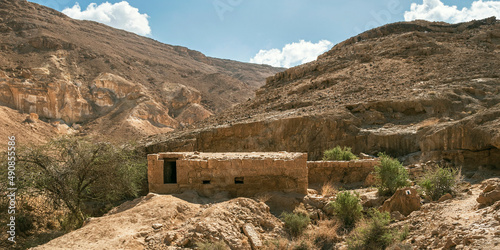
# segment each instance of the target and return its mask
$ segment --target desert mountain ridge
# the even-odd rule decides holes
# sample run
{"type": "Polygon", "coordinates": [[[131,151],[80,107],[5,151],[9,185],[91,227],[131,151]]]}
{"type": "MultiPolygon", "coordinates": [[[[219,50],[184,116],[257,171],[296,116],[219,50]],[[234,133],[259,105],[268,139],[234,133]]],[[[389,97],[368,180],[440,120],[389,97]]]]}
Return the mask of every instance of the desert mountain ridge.
{"type": "Polygon", "coordinates": [[[148,38],[91,21],[74,20],[55,10],[27,1],[1,0],[0,8],[0,104],[23,113],[36,113],[42,121],[59,122],[62,126],[77,124],[77,133],[98,135],[118,140],[169,131],[206,118],[254,96],[254,91],[265,83],[265,78],[284,69],[208,57],[199,52],[184,47],[167,45],[148,38]]]}
{"type": "Polygon", "coordinates": [[[386,152],[403,160],[408,164],[429,160],[443,160],[454,164],[473,166],[497,166],[500,159],[500,23],[494,17],[486,19],[457,24],[421,21],[393,23],[363,33],[338,44],[312,62],[288,69],[268,78],[266,85],[257,90],[255,98],[225,111],[198,124],[196,129],[178,131],[173,133],[148,137],[144,143],[149,152],[174,151],[277,151],[308,152],[310,160],[319,160],[325,150],[338,145],[351,147],[355,153],[363,152],[375,155],[379,152],[386,152]]]}

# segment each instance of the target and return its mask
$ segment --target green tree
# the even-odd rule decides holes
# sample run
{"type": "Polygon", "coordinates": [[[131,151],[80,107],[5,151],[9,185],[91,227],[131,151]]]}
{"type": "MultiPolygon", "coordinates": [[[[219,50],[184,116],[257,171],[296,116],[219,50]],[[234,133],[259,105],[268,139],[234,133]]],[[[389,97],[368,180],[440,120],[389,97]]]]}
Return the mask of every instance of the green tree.
{"type": "Polygon", "coordinates": [[[117,147],[109,143],[99,142],[94,142],[89,139],[85,139],[74,137],[63,137],[51,141],[45,145],[20,149],[18,155],[18,170],[21,182],[30,188],[40,191],[49,196],[56,205],[63,204],[69,211],[68,219],[70,227],[79,227],[83,222],[86,215],[84,213],[86,206],[90,203],[103,205],[110,204],[124,199],[136,197],[143,186],[147,176],[147,162],[145,158],[133,150],[117,147]]]}

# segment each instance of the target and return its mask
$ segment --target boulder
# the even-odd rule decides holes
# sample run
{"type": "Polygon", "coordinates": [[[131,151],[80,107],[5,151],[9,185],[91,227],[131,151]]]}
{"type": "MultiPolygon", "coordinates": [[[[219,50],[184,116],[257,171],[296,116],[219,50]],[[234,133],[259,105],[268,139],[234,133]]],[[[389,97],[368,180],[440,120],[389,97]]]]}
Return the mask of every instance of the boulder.
{"type": "Polygon", "coordinates": [[[476,200],[480,205],[484,206],[488,206],[494,204],[495,202],[500,200],[500,179],[498,178],[494,178],[486,180],[482,183],[485,187],[482,192],[478,197],[476,200]]]}
{"type": "Polygon", "coordinates": [[[404,188],[396,191],[392,197],[385,201],[380,209],[381,212],[387,212],[391,213],[395,211],[399,211],[402,215],[408,216],[412,212],[421,209],[420,197],[418,194],[416,189],[412,188],[404,188]]]}

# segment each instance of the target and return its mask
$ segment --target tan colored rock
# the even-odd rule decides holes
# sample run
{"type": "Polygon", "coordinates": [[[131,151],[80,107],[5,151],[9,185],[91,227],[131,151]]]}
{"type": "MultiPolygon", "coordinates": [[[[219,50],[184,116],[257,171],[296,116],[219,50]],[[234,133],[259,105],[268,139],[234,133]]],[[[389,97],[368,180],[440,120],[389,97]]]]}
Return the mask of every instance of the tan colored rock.
{"type": "Polygon", "coordinates": [[[194,103],[192,104],[188,104],[182,111],[175,119],[179,122],[188,125],[186,124],[191,124],[196,122],[201,121],[213,115],[213,113],[212,113],[199,104],[194,103]]]}
{"type": "Polygon", "coordinates": [[[200,104],[201,100],[201,93],[196,89],[180,84],[167,82],[163,84],[162,93],[170,102],[171,107],[176,110],[181,109],[190,104],[200,104]]]}
{"type": "Polygon", "coordinates": [[[398,189],[392,197],[385,201],[379,211],[385,212],[384,211],[388,212],[399,211],[402,215],[408,216],[412,212],[420,209],[421,205],[420,201],[420,197],[418,194],[416,189],[412,188],[405,188],[401,189],[398,189]]]}
{"type": "Polygon", "coordinates": [[[29,116],[31,120],[35,121],[39,119],[39,118],[38,114],[34,113],[30,113],[29,116]]]}
{"type": "Polygon", "coordinates": [[[37,122],[39,118],[37,114],[35,113],[30,113],[23,122],[29,123],[33,123],[37,122]]]}
{"type": "Polygon", "coordinates": [[[498,178],[494,178],[483,181],[483,185],[487,185],[486,186],[480,194],[476,200],[478,203],[484,206],[488,206],[491,205],[500,200],[500,179],[498,178]]]}
{"type": "Polygon", "coordinates": [[[447,193],[446,194],[439,198],[438,201],[438,202],[442,202],[453,198],[453,196],[451,194],[447,193]]]}
{"type": "Polygon", "coordinates": [[[71,82],[61,81],[48,83],[45,88],[30,86],[15,79],[6,79],[6,81],[0,81],[0,85],[4,87],[0,89],[0,101],[23,112],[30,113],[35,113],[42,117],[56,119],[62,119],[66,122],[70,123],[83,121],[92,115],[91,106],[83,97],[78,87],[71,82]]]}
{"type": "Polygon", "coordinates": [[[259,235],[252,224],[247,223],[242,227],[243,231],[248,238],[250,243],[252,247],[252,249],[260,249],[264,246],[263,245],[260,239],[259,235]]]}
{"type": "Polygon", "coordinates": [[[130,94],[136,92],[140,92],[141,88],[139,85],[129,81],[117,75],[109,73],[101,73],[98,77],[94,79],[93,84],[91,87],[93,90],[97,90],[101,89],[109,91],[109,93],[114,95],[115,98],[124,98],[130,94]]]}

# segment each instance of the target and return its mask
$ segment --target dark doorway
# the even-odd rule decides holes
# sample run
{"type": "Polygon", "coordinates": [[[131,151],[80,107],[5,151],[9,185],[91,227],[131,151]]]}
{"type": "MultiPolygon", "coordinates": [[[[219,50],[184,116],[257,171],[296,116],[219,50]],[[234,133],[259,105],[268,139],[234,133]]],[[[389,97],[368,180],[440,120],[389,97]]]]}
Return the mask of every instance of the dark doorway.
{"type": "Polygon", "coordinates": [[[164,167],[163,171],[164,177],[163,175],[164,180],[164,184],[173,184],[177,183],[176,172],[176,161],[174,160],[170,160],[164,159],[164,167]]]}

